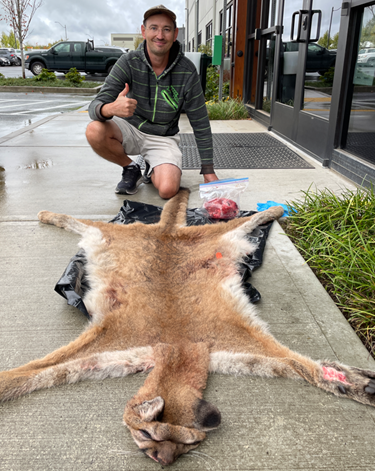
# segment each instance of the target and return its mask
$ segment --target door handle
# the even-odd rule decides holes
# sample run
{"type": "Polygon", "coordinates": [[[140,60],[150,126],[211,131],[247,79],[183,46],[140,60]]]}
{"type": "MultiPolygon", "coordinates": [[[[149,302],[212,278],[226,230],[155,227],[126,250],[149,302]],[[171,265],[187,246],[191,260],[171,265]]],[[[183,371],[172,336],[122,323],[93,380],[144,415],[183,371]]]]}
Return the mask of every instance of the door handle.
{"type": "Polygon", "coordinates": [[[314,14],[317,14],[318,16],[318,20],[317,27],[316,36],[315,38],[311,38],[310,37],[309,42],[316,42],[319,40],[320,36],[321,23],[322,15],[322,11],[320,10],[312,10],[311,13],[311,22],[312,22],[314,14]]]}
{"type": "Polygon", "coordinates": [[[290,32],[291,41],[298,42],[306,42],[305,39],[301,39],[302,31],[306,31],[309,24],[309,19],[312,24],[312,21],[314,14],[318,14],[318,21],[316,34],[316,38],[308,38],[307,42],[314,42],[318,41],[320,34],[322,11],[320,10],[300,10],[295,12],[294,12],[292,16],[291,33],[290,32]],[[294,39],[294,35],[295,19],[298,14],[298,26],[297,30],[296,39],[294,39]]]}
{"type": "Polygon", "coordinates": [[[301,31],[302,25],[302,15],[308,11],[306,10],[300,10],[293,13],[292,16],[291,31],[290,35],[291,41],[300,42],[301,31]],[[295,19],[298,14],[298,22],[297,35],[295,40],[294,38],[294,33],[295,19]]]}

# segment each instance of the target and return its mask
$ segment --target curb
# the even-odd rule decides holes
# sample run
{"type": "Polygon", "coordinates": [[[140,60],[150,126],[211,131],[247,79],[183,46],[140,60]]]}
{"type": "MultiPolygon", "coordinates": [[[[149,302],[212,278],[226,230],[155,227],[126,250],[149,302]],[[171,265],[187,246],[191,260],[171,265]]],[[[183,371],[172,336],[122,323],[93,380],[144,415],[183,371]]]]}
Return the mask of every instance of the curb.
{"type": "Polygon", "coordinates": [[[63,93],[83,95],[91,95],[96,94],[99,92],[103,85],[92,88],[56,87],[44,87],[22,86],[0,86],[0,92],[31,92],[38,93],[36,92],[43,93],[63,93]]]}

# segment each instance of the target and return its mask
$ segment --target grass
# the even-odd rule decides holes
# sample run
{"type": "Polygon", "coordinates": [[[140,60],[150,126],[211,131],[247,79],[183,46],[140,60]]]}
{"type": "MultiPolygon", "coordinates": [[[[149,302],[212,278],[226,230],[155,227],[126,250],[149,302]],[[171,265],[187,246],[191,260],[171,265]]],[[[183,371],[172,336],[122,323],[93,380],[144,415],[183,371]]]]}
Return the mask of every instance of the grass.
{"type": "Polygon", "coordinates": [[[52,80],[42,81],[38,81],[33,78],[28,79],[18,78],[0,78],[0,86],[21,86],[44,87],[58,87],[81,88],[94,88],[103,84],[98,82],[83,82],[79,84],[73,83],[66,80],[58,80],[50,81],[52,80]]]}
{"type": "Polygon", "coordinates": [[[241,101],[228,98],[226,101],[210,101],[206,102],[208,114],[210,120],[241,120],[248,119],[249,115],[247,110],[245,106],[241,101]]]}
{"type": "Polygon", "coordinates": [[[297,213],[289,217],[283,225],[284,229],[321,282],[343,313],[371,354],[375,359],[375,197],[373,188],[369,189],[345,190],[339,197],[326,189],[322,191],[313,192],[310,188],[307,192],[303,192],[304,196],[302,200],[289,202],[288,205],[296,209],[297,213]]]}

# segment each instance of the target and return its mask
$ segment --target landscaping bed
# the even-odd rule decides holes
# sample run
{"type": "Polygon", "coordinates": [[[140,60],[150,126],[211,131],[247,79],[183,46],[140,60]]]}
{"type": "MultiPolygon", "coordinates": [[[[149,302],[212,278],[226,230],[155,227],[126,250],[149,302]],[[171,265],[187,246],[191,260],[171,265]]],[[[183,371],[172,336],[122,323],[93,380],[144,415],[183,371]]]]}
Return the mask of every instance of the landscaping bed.
{"type": "Polygon", "coordinates": [[[340,197],[327,190],[313,192],[310,187],[301,200],[289,202],[288,205],[298,211],[281,222],[282,227],[353,328],[374,359],[375,357],[375,197],[373,189],[345,190],[340,197]]]}
{"type": "Polygon", "coordinates": [[[90,81],[86,82],[84,77],[73,67],[65,76],[65,80],[59,80],[53,72],[43,69],[42,73],[35,77],[23,79],[24,78],[6,78],[0,72],[0,91],[24,92],[31,92],[35,91],[39,92],[65,93],[94,94],[99,91],[103,84],[99,82],[90,81]]]}
{"type": "Polygon", "coordinates": [[[49,87],[60,88],[95,88],[104,84],[98,82],[86,82],[84,81],[78,84],[73,84],[67,80],[45,81],[36,81],[35,78],[26,79],[20,78],[0,78],[0,87],[7,87],[14,86],[21,87],[28,86],[26,87],[41,88],[49,87]]]}

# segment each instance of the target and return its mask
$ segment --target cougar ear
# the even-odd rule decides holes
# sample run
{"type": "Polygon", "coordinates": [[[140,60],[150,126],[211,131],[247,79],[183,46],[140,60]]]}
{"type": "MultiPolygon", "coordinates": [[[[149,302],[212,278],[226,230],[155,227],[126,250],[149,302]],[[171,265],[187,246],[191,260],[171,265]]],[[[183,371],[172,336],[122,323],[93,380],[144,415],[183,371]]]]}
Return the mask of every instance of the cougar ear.
{"type": "Polygon", "coordinates": [[[135,412],[138,413],[142,420],[146,422],[151,422],[157,419],[157,418],[164,409],[164,401],[162,397],[159,396],[149,401],[145,401],[142,403],[134,407],[135,412]]]}
{"type": "Polygon", "coordinates": [[[221,422],[221,414],[217,407],[204,400],[200,399],[196,402],[195,415],[195,426],[198,430],[207,431],[217,428],[221,422]]]}

